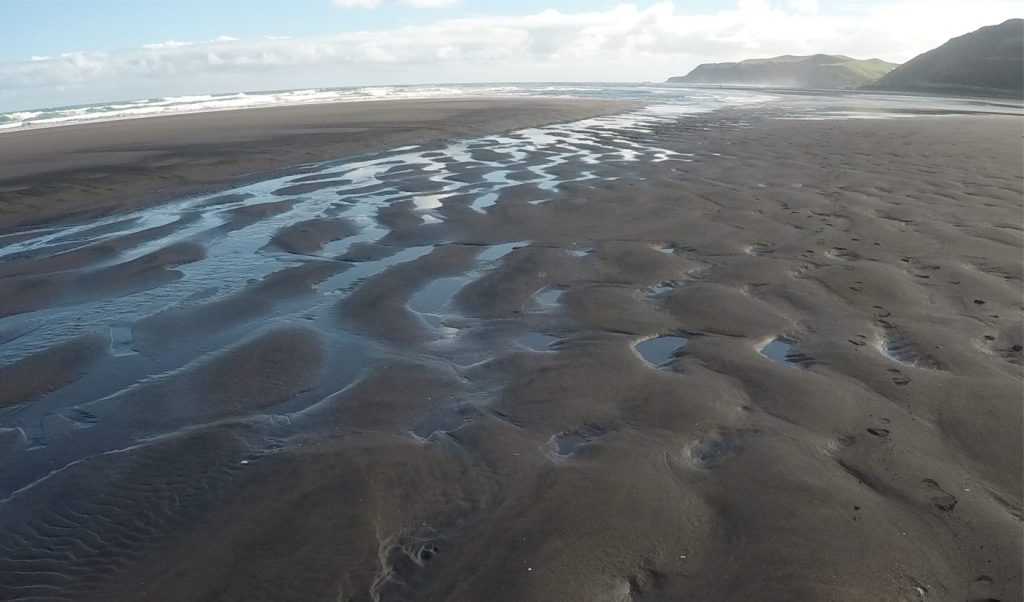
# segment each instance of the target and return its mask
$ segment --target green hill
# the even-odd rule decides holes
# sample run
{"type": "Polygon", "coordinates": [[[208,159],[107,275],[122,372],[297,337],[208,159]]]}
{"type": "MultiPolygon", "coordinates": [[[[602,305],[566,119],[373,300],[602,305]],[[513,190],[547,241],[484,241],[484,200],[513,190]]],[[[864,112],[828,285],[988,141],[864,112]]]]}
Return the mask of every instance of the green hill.
{"type": "Polygon", "coordinates": [[[839,55],[816,54],[808,56],[798,56],[788,55],[763,59],[751,59],[733,63],[712,63],[700,65],[685,76],[670,78],[667,83],[696,84],[743,85],[781,87],[829,89],[854,88],[875,80],[890,72],[897,65],[877,59],[859,60],[839,55]]]}
{"type": "Polygon", "coordinates": [[[1012,19],[998,25],[989,26],[950,40],[941,46],[918,56],[866,87],[872,89],[900,91],[1021,96],[1024,91],[1024,19],[1012,19]]]}

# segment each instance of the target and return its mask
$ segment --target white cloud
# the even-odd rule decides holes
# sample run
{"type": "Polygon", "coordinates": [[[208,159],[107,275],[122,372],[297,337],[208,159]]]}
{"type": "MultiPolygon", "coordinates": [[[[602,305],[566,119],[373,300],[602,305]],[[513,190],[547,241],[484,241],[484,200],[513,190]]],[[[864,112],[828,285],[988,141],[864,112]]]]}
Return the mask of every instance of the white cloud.
{"type": "Polygon", "coordinates": [[[789,0],[789,6],[796,12],[813,14],[818,12],[819,8],[817,0],[789,0]]]}
{"type": "MultiPolygon", "coordinates": [[[[1019,10],[1016,2],[959,0],[904,0],[863,5],[856,13],[827,14],[807,0],[742,0],[727,10],[699,13],[687,9],[684,3],[667,1],[644,7],[626,3],[610,9],[568,14],[553,9],[526,16],[490,16],[442,20],[431,24],[371,32],[348,32],[329,37],[236,39],[225,37],[203,42],[167,41],[137,49],[109,52],[79,52],[0,65],[0,107],[22,108],[139,97],[275,88],[471,81],[658,81],[686,72],[699,63],[784,54],[833,53],[904,61],[955,36],[1012,17],[1019,10]]],[[[366,4],[378,0],[345,0],[366,4]]],[[[437,0],[405,0],[433,3],[437,0]]]]}
{"type": "Polygon", "coordinates": [[[172,48],[191,45],[191,42],[185,42],[170,40],[167,41],[156,43],[147,44],[142,47],[145,49],[152,50],[156,50],[168,48],[172,48]]]}

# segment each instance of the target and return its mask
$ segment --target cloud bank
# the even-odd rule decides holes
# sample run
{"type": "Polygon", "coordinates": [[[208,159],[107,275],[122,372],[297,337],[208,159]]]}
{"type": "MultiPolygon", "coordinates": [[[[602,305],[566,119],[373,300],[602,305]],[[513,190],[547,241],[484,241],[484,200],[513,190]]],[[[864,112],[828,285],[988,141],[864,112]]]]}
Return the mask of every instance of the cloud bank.
{"type": "MultiPolygon", "coordinates": [[[[684,73],[699,63],[784,54],[833,53],[901,62],[956,35],[1015,16],[1017,3],[956,0],[878,2],[860,6],[856,12],[823,14],[815,0],[741,0],[729,9],[700,14],[688,11],[683,3],[667,1],[647,6],[626,3],[610,9],[568,14],[553,9],[526,16],[495,16],[441,20],[432,24],[381,31],[344,32],[330,37],[237,39],[226,36],[207,41],[167,41],[115,52],[77,52],[0,65],[0,110],[182,94],[280,88],[419,83],[521,81],[657,81],[684,73]]],[[[451,0],[395,0],[424,6],[446,4],[451,0]]],[[[338,3],[371,6],[383,0],[334,0],[338,3]]]]}

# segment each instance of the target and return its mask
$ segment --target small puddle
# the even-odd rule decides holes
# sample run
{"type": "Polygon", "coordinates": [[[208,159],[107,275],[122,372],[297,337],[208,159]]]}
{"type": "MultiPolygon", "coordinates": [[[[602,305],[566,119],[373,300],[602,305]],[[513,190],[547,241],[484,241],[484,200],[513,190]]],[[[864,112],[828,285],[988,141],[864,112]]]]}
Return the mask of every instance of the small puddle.
{"type": "Polygon", "coordinates": [[[0,346],[9,342],[14,341],[21,337],[28,335],[39,329],[43,325],[40,319],[31,319],[33,320],[14,321],[13,325],[0,329],[0,346]]]}
{"type": "Polygon", "coordinates": [[[388,257],[373,261],[354,263],[352,268],[326,280],[317,286],[318,290],[326,292],[341,290],[348,291],[360,282],[385,270],[399,264],[415,260],[428,254],[434,250],[434,245],[428,245],[404,249],[388,257]]]}
{"type": "Polygon", "coordinates": [[[414,311],[424,314],[438,314],[450,304],[454,296],[470,279],[466,276],[457,276],[434,280],[411,297],[407,306],[414,311]]]}
{"type": "Polygon", "coordinates": [[[494,205],[499,197],[498,193],[491,192],[482,195],[478,197],[472,202],[471,207],[474,210],[480,213],[485,213],[485,209],[494,205]]]}
{"type": "Polygon", "coordinates": [[[799,367],[806,367],[813,363],[812,357],[797,351],[797,341],[784,337],[777,337],[759,349],[759,353],[765,357],[777,363],[799,367]]]}
{"type": "Polygon", "coordinates": [[[63,411],[60,415],[74,424],[75,428],[90,428],[96,425],[99,421],[98,417],[92,413],[83,409],[73,407],[63,411]]]}
{"type": "Polygon", "coordinates": [[[542,306],[548,307],[556,305],[558,303],[559,299],[564,291],[560,289],[549,289],[535,295],[535,301],[542,306]]]}
{"type": "Polygon", "coordinates": [[[119,356],[130,355],[136,353],[134,346],[134,337],[132,324],[122,323],[111,326],[110,333],[111,343],[110,347],[112,355],[119,356]]]}
{"type": "Polygon", "coordinates": [[[428,210],[440,208],[442,207],[442,200],[451,195],[445,194],[434,194],[432,195],[428,195],[418,196],[413,199],[414,205],[418,210],[428,210]]]}
{"type": "Polygon", "coordinates": [[[678,336],[662,336],[644,340],[639,342],[634,345],[635,352],[645,361],[653,367],[661,367],[666,365],[677,356],[679,351],[687,345],[689,341],[687,338],[678,336]]]}
{"type": "Polygon", "coordinates": [[[518,242],[505,243],[492,246],[478,254],[478,260],[485,262],[491,262],[502,258],[518,248],[529,245],[529,242],[520,241],[518,242]]]}
{"type": "Polygon", "coordinates": [[[579,258],[592,254],[594,250],[592,246],[588,244],[577,244],[570,248],[565,251],[571,256],[579,258]]]}
{"type": "Polygon", "coordinates": [[[661,296],[670,292],[677,288],[679,284],[678,281],[665,281],[656,286],[649,287],[644,290],[646,297],[656,297],[661,296]]]}
{"type": "Polygon", "coordinates": [[[546,351],[550,350],[551,345],[560,340],[558,337],[536,332],[532,332],[515,340],[517,344],[535,351],[546,351]]]}
{"type": "Polygon", "coordinates": [[[508,177],[511,172],[509,169],[497,169],[485,173],[482,179],[486,182],[492,184],[507,186],[514,184],[508,177]]]}

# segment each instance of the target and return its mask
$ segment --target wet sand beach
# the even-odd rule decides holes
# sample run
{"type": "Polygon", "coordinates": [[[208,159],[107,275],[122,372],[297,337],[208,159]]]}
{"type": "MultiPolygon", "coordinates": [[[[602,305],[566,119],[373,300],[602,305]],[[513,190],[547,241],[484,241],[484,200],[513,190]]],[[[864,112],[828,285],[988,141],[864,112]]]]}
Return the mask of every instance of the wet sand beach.
{"type": "Polygon", "coordinates": [[[98,217],[209,191],[301,164],[443,139],[494,133],[585,118],[636,105],[625,102],[546,98],[446,99],[317,104],[198,113],[4,132],[0,142],[0,227],[7,229],[52,222],[98,217]]]}
{"type": "Polygon", "coordinates": [[[701,110],[566,100],[440,101],[355,105],[331,122],[327,106],[297,109],[249,142],[262,109],[0,134],[0,152],[25,148],[0,179],[0,598],[60,600],[502,600],[515,601],[782,600],[1010,601],[1022,598],[1024,191],[1020,116],[930,110],[927,98],[857,118],[856,100],[796,96],[701,110]],[[191,120],[205,130],[194,146],[178,128],[191,120]],[[157,132],[174,148],[143,151],[157,132]],[[407,117],[385,135],[378,126],[412,110],[407,117]],[[90,128],[115,136],[108,150],[90,128]]]}

